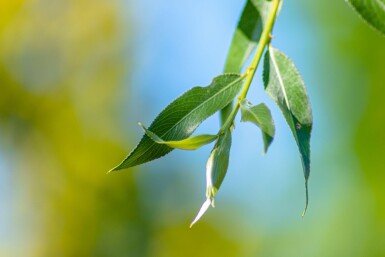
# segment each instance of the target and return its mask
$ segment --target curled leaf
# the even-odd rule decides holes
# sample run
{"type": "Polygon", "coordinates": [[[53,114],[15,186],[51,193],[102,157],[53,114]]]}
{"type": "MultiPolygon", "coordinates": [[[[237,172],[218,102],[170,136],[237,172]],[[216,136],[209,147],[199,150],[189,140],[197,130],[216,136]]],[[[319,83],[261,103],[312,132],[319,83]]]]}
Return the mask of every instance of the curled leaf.
{"type": "Polygon", "coordinates": [[[216,140],[218,136],[216,135],[212,135],[206,134],[194,136],[189,138],[177,141],[165,141],[163,140],[158,136],[154,133],[149,130],[141,123],[138,124],[142,127],[146,134],[148,136],[155,142],[158,144],[163,144],[168,146],[174,148],[185,150],[195,150],[199,148],[216,140]]]}
{"type": "Polygon", "coordinates": [[[266,153],[268,148],[272,142],[275,134],[275,126],[270,111],[266,105],[262,103],[253,107],[247,99],[243,99],[240,104],[241,111],[242,117],[241,121],[246,122],[251,122],[257,126],[261,129],[264,142],[264,152],[266,153]]]}
{"type": "Polygon", "coordinates": [[[206,167],[206,200],[202,206],[196,217],[192,223],[191,223],[190,227],[194,225],[203,215],[206,212],[210,205],[214,206],[214,198],[220,187],[227,172],[229,161],[230,150],[232,141],[230,128],[219,136],[218,140],[211,153],[207,162],[206,167]]]}
{"type": "Polygon", "coordinates": [[[301,158],[305,180],[306,197],[305,212],[308,205],[308,181],[310,173],[310,142],[312,126],[313,122],[311,106],[308,98],[304,82],[293,62],[285,55],[277,49],[270,46],[265,56],[264,72],[263,77],[266,92],[280,108],[291,130],[299,149],[301,158]]]}

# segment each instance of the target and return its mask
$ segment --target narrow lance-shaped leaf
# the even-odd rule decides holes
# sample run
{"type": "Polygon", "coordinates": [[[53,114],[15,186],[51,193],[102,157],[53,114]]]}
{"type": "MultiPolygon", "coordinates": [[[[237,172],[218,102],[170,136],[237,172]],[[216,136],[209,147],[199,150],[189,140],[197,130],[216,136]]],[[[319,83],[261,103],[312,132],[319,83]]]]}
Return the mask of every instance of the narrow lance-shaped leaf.
{"type": "MultiPolygon", "coordinates": [[[[265,0],[247,0],[236,29],[234,33],[227,57],[224,69],[224,73],[241,73],[243,66],[255,48],[261,35],[262,31],[272,4],[265,0]]],[[[232,103],[231,103],[221,111],[221,122],[224,123],[232,110],[232,103]]]]}
{"type": "Polygon", "coordinates": [[[374,28],[380,32],[384,35],[385,35],[385,0],[346,0],[360,16],[374,28]]]}
{"type": "Polygon", "coordinates": [[[216,135],[212,135],[206,134],[194,136],[189,138],[177,141],[165,141],[163,140],[158,136],[154,133],[149,130],[141,123],[138,124],[142,127],[146,134],[148,136],[155,142],[158,144],[163,144],[173,148],[185,150],[195,150],[216,140],[218,136],[216,135]]]}
{"type": "Polygon", "coordinates": [[[273,140],[275,133],[275,126],[270,111],[266,105],[262,103],[253,107],[247,99],[243,99],[240,104],[242,117],[241,121],[246,122],[252,122],[261,129],[264,143],[264,152],[266,153],[270,145],[273,140]]]}
{"type": "Polygon", "coordinates": [[[219,136],[218,140],[211,153],[206,165],[206,200],[203,204],[198,213],[196,217],[193,221],[190,226],[191,227],[202,217],[209,207],[210,205],[214,206],[214,198],[220,187],[226,174],[228,168],[230,151],[232,141],[231,134],[231,130],[229,129],[219,136]]]}
{"type": "Polygon", "coordinates": [[[230,48],[228,54],[224,70],[225,72],[229,72],[240,73],[242,68],[252,52],[255,48],[262,33],[264,23],[266,22],[268,14],[272,4],[270,2],[263,0],[248,0],[244,8],[236,29],[234,33],[230,48]]]}
{"type": "MultiPolygon", "coordinates": [[[[215,113],[223,108],[234,99],[239,92],[242,86],[242,76],[235,74],[225,74],[214,78],[210,85],[206,87],[194,87],[175,100],[160,113],[148,129],[160,137],[165,141],[176,141],[188,138],[203,121],[215,113]]],[[[112,171],[131,167],[148,162],[161,157],[169,153],[174,149],[166,145],[156,143],[145,134],[136,147],[126,158],[121,164],[111,170],[112,171]]]]}
{"type": "Polygon", "coordinates": [[[310,141],[312,126],[312,113],[310,104],[304,83],[300,75],[292,61],[288,57],[278,50],[270,46],[265,56],[264,72],[263,76],[266,92],[276,103],[282,111],[289,126],[298,145],[302,162],[304,171],[306,192],[306,204],[304,214],[308,204],[308,190],[307,183],[310,173],[310,141]]]}

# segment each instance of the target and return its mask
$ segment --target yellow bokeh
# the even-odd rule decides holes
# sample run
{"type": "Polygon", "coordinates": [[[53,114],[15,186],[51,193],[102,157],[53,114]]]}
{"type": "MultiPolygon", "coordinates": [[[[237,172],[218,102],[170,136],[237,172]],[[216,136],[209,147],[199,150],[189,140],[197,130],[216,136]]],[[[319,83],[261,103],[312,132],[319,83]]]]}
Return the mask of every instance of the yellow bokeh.
{"type": "MultiPolygon", "coordinates": [[[[0,178],[6,177],[7,195],[0,197],[0,220],[6,212],[6,219],[0,222],[0,256],[130,256],[180,257],[211,256],[269,256],[385,256],[385,162],[383,158],[385,151],[384,79],[385,55],[385,39],[369,28],[345,5],[332,0],[318,2],[300,1],[324,43],[312,65],[315,69],[313,81],[323,81],[317,90],[309,86],[311,99],[315,104],[315,114],[325,114],[324,118],[315,115],[315,142],[325,141],[322,150],[315,144],[312,152],[313,170],[310,181],[311,202],[309,212],[302,221],[299,215],[295,222],[272,214],[268,222],[279,228],[273,231],[266,231],[262,220],[243,220],[253,214],[240,213],[229,199],[228,205],[199,222],[192,230],[187,229],[199,205],[181,196],[188,191],[198,193],[188,173],[178,173],[181,179],[174,177],[175,162],[169,165],[167,175],[142,170],[143,178],[133,169],[107,175],[106,172],[121,160],[136,142],[131,142],[134,132],[127,129],[122,119],[129,111],[125,103],[131,101],[129,79],[137,62],[131,53],[136,50],[130,43],[136,32],[129,9],[120,0],[1,0],[0,5],[0,163],[0,178]],[[144,186],[142,179],[152,177],[144,186]]],[[[252,194],[245,201],[257,205],[252,194]]],[[[286,0],[284,8],[292,4],[286,0]]]]}

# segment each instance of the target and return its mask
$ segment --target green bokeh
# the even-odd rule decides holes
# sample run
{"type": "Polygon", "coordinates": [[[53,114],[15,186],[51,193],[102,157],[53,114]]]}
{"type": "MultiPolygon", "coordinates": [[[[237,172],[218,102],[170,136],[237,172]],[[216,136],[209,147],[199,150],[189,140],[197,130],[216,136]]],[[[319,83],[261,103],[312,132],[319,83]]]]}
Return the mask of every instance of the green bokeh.
{"type": "Polygon", "coordinates": [[[0,3],[0,143],[11,179],[11,203],[0,207],[12,214],[4,238],[0,238],[0,256],[154,256],[158,257],[233,256],[385,256],[385,136],[385,101],[385,38],[370,28],[342,1],[301,1],[305,13],[322,39],[321,48],[315,54],[313,79],[318,86],[310,96],[322,117],[315,116],[315,135],[324,136],[324,148],[313,152],[313,173],[311,177],[311,207],[306,217],[279,221],[272,217],[270,222],[283,224],[273,231],[268,231],[262,226],[252,230],[245,225],[244,214],[228,205],[204,219],[191,230],[187,229],[199,205],[185,201],[184,194],[190,195],[197,191],[184,173],[173,178],[174,185],[158,173],[146,171],[151,179],[146,186],[136,176],[137,172],[132,170],[109,175],[104,174],[126,154],[133,132],[124,130],[121,121],[121,111],[128,96],[122,82],[134,63],[124,53],[127,42],[135,29],[129,19],[123,18],[117,1],[73,0],[69,1],[13,0],[0,3]]]}

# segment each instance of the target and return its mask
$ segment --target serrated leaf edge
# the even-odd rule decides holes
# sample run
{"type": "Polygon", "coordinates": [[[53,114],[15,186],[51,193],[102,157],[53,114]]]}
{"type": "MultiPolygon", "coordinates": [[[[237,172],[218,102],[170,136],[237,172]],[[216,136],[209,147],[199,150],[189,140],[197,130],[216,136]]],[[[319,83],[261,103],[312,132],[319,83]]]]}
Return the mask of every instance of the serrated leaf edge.
{"type": "MultiPolygon", "coordinates": [[[[244,76],[239,75],[241,74],[233,73],[226,73],[219,75],[212,79],[212,80],[208,86],[205,86],[207,87],[213,84],[214,81],[220,77],[228,75],[229,76],[238,76],[238,78],[233,81],[219,91],[218,91],[216,95],[218,95],[219,92],[223,92],[223,90],[228,89],[231,85],[239,82],[243,80],[244,76]]],[[[112,172],[115,171],[127,168],[131,168],[129,167],[125,167],[121,168],[122,164],[133,154],[138,147],[140,143],[140,141],[135,147],[127,156],[122,162],[113,168],[108,171],[107,174],[112,172]]],[[[193,87],[191,88],[181,95],[177,97],[161,111],[152,123],[156,122],[158,118],[160,113],[161,113],[165,110],[176,100],[181,97],[185,94],[192,89],[197,87],[193,87]]],[[[160,158],[168,154],[167,152],[166,154],[153,159],[152,161],[160,158]]],[[[178,124],[181,122],[179,120],[178,123],[174,124],[174,126],[167,131],[169,131],[173,128],[178,124]]],[[[144,154],[150,149],[148,149],[142,154],[144,154]]],[[[164,134],[160,136],[163,137],[167,132],[164,134]]],[[[199,88],[205,88],[203,87],[202,87],[196,86],[199,88]]],[[[207,102],[208,100],[204,101],[207,102]]],[[[197,108],[193,109],[194,110],[197,108]]]]}

